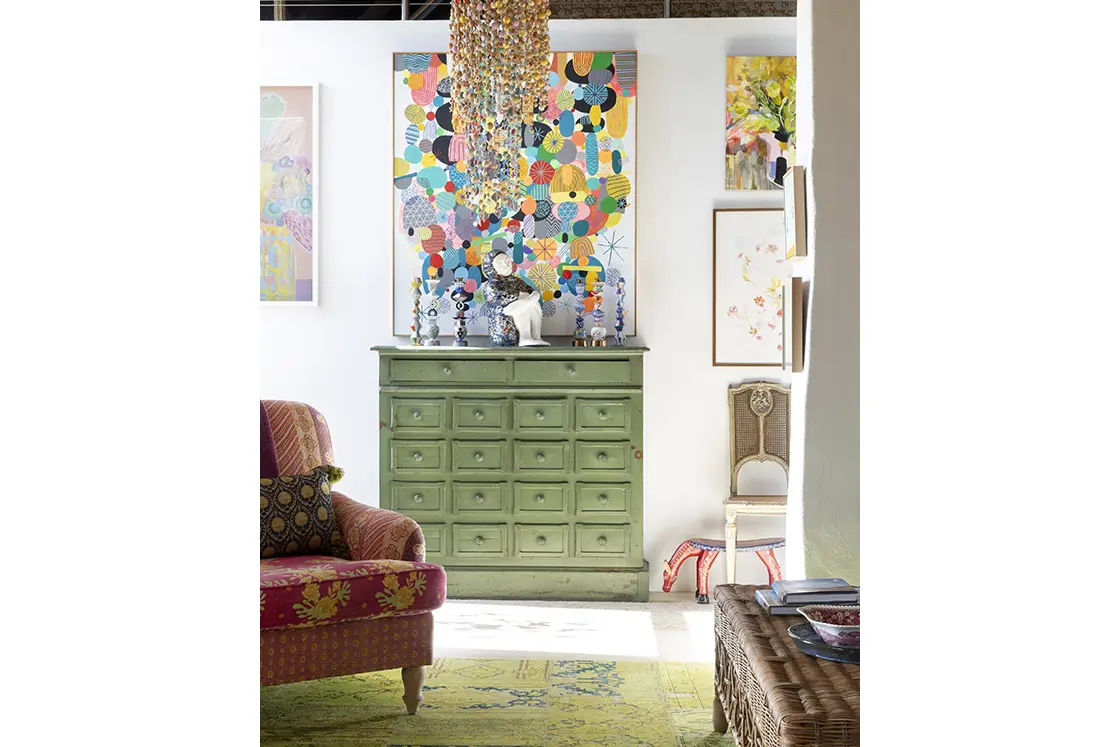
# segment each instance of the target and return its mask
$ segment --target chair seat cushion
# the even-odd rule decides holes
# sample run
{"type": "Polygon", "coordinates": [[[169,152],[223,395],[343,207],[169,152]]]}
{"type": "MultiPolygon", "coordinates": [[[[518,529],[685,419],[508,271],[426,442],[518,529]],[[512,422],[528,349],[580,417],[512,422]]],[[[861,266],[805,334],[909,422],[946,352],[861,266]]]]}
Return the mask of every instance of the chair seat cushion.
{"type": "MultiPolygon", "coordinates": [[[[785,538],[737,539],[736,546],[738,552],[755,552],[768,549],[777,549],[785,546],[785,538]]],[[[722,552],[726,550],[726,541],[722,539],[698,538],[691,538],[689,541],[691,545],[702,550],[722,552]]]]}
{"type": "Polygon", "coordinates": [[[323,555],[308,555],[260,560],[260,587],[261,629],[299,628],[333,624],[341,621],[421,614],[441,607],[445,597],[446,579],[444,569],[438,565],[397,560],[349,560],[323,555]]]}

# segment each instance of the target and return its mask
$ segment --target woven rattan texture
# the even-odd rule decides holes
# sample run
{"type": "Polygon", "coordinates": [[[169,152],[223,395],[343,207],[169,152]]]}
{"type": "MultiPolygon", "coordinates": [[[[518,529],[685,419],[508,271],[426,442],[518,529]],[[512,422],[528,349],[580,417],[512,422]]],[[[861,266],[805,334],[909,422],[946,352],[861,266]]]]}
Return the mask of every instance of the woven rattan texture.
{"type": "Polygon", "coordinates": [[[731,421],[730,445],[731,449],[731,493],[736,494],[737,473],[745,461],[775,460],[788,471],[790,447],[789,442],[789,420],[790,390],[780,385],[766,382],[753,382],[729,389],[729,405],[731,421]]]}
{"type": "Polygon", "coordinates": [[[787,633],[788,627],[800,620],[785,616],[771,617],[754,602],[754,592],[763,586],[721,585],[714,588],[716,639],[716,690],[737,743],[746,747],[847,747],[859,745],[859,666],[826,661],[801,653],[787,633]]]}

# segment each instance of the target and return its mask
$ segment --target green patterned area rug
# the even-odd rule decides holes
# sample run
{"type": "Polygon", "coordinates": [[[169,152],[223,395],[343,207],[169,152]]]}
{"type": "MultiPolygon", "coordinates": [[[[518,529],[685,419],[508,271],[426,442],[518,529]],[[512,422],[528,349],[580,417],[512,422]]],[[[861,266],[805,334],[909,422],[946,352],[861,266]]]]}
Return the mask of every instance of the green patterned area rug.
{"type": "Polygon", "coordinates": [[[407,716],[401,698],[403,687],[397,670],[261,688],[261,745],[414,747],[732,747],[730,736],[712,733],[713,668],[710,664],[616,661],[485,659],[441,659],[429,668],[422,705],[416,716],[407,716]]]}

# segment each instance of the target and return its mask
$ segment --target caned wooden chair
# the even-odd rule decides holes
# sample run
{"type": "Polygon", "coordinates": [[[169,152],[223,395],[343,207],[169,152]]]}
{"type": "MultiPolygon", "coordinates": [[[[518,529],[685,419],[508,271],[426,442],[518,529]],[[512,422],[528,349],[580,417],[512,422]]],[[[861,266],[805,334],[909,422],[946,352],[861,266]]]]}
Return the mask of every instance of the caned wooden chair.
{"type": "Polygon", "coordinates": [[[782,385],[768,382],[748,382],[728,389],[730,432],[730,491],[724,503],[725,521],[725,537],[723,541],[706,538],[690,538],[681,543],[664,567],[664,591],[670,591],[683,562],[691,557],[697,557],[697,597],[700,604],[707,604],[709,599],[709,571],[719,553],[732,546],[737,551],[726,554],[727,581],[734,584],[738,552],[754,552],[767,568],[770,583],[782,578],[780,566],[772,551],[785,545],[784,537],[767,538],[739,541],[737,537],[737,517],[742,516],[772,516],[786,514],[787,496],[742,494],[738,493],[739,471],[746,463],[771,461],[779,464],[788,477],[789,461],[789,418],[790,390],[782,385]]]}

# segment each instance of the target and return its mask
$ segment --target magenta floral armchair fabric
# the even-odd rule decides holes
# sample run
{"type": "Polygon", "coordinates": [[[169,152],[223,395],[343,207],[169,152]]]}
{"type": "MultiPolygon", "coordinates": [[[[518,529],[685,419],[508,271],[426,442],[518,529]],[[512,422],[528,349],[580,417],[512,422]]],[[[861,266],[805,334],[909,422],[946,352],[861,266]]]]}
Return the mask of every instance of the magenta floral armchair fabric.
{"type": "MultiPolygon", "coordinates": [[[[391,668],[426,666],[432,662],[432,611],[443,605],[447,580],[442,566],[425,563],[423,533],[415,521],[395,512],[359,503],[340,493],[331,492],[335,515],[345,546],[332,555],[297,556],[260,560],[261,684],[266,685],[391,668]]],[[[334,464],[334,454],[325,418],[307,404],[276,400],[261,401],[261,478],[306,473],[318,466],[334,464]]]]}

